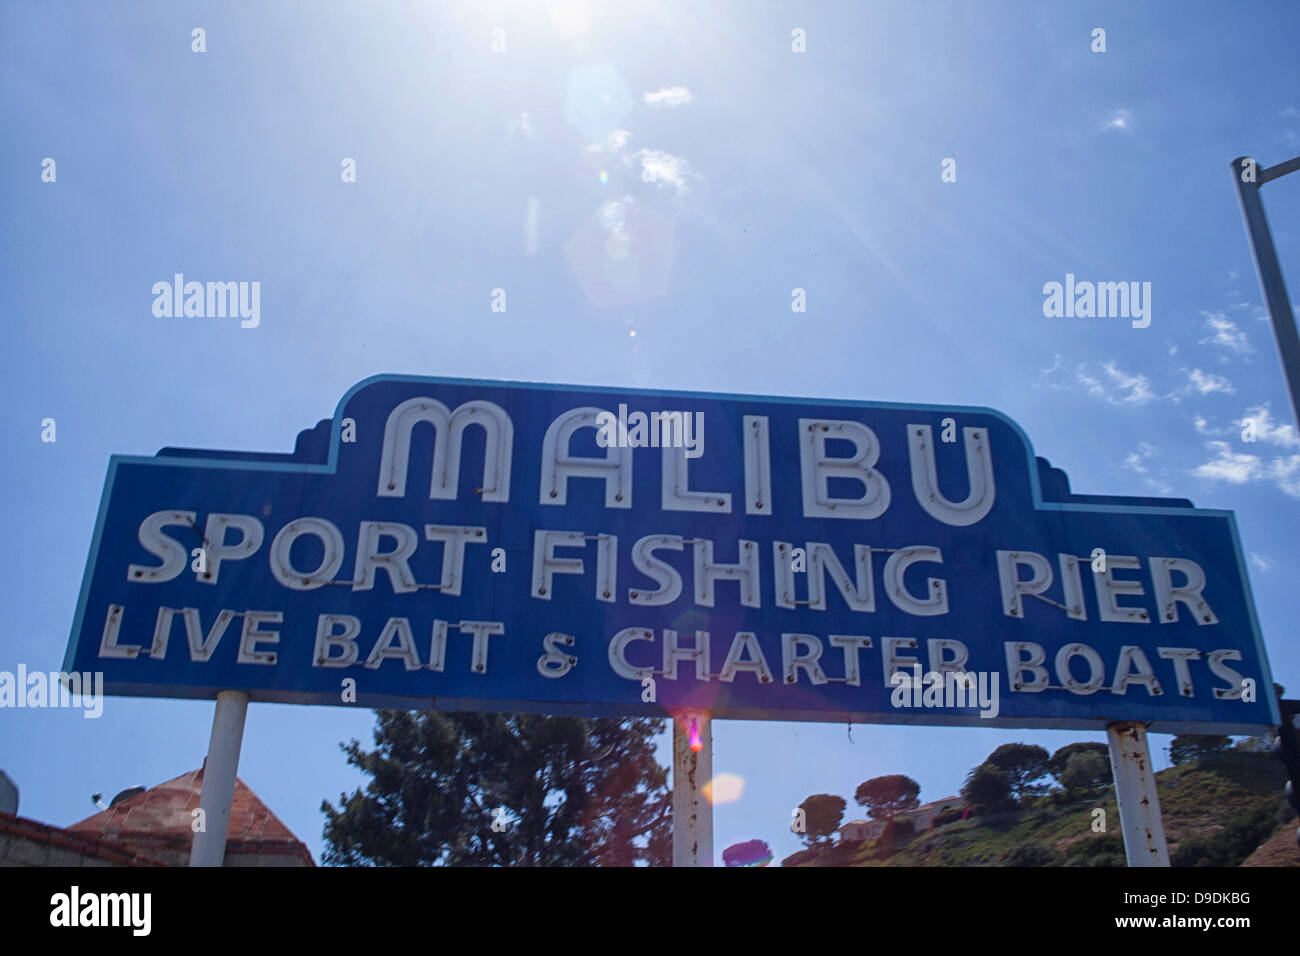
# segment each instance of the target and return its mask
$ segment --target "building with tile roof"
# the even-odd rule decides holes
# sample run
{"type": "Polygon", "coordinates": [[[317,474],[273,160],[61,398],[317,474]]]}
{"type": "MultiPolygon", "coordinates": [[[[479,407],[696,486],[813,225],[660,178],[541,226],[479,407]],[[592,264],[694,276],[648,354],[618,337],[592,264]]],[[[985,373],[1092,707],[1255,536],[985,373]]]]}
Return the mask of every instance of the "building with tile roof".
{"type": "MultiPolygon", "coordinates": [[[[945,809],[964,807],[964,802],[960,796],[953,796],[944,799],[930,802],[896,814],[894,820],[911,820],[917,832],[930,827],[934,819],[945,809]]],[[[884,830],[885,820],[852,820],[839,828],[841,842],[851,840],[873,840],[878,838],[884,830]]]]}
{"type": "MultiPolygon", "coordinates": [[[[0,866],[104,865],[109,866],[187,866],[194,834],[192,825],[201,794],[203,772],[201,768],[119,800],[105,810],[62,829],[12,815],[0,814],[0,866]]],[[[243,781],[236,778],[224,866],[316,866],[308,849],[269,809],[243,781]]]]}

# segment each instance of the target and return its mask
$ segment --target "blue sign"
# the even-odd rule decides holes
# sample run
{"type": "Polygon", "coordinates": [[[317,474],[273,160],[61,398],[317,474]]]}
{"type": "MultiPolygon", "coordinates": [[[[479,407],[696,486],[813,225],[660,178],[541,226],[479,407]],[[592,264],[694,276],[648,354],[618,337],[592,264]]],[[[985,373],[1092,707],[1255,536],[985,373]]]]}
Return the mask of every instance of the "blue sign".
{"type": "Polygon", "coordinates": [[[586,715],[659,715],[692,706],[722,718],[1094,729],[1116,720],[1147,721],[1155,732],[1249,733],[1279,720],[1233,516],[1178,500],[1075,495],[1011,420],[993,410],[388,376],[355,385],[330,419],[300,434],[292,455],[166,448],[153,457],[112,457],[64,669],[103,672],[107,694],[205,698],[236,688],[258,701],[586,715]]]}

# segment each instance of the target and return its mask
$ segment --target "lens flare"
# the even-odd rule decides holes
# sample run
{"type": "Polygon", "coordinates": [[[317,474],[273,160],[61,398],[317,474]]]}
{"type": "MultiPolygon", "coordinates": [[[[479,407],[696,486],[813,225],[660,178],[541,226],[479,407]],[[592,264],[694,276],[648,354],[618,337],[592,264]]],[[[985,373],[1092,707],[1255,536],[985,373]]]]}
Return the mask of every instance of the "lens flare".
{"type": "Polygon", "coordinates": [[[625,119],[635,106],[637,102],[621,73],[611,62],[602,62],[574,69],[569,73],[564,110],[566,122],[583,136],[587,143],[605,143],[610,136],[623,128],[625,119]]]}
{"type": "Polygon", "coordinates": [[[717,805],[729,803],[740,799],[744,786],[744,779],[736,774],[722,773],[717,775],[701,788],[703,795],[710,804],[717,805]]]}
{"type": "Polygon", "coordinates": [[[590,302],[598,307],[623,306],[646,302],[664,295],[669,287],[674,255],[674,227],[672,221],[655,210],[644,206],[631,196],[624,195],[616,199],[602,201],[591,215],[565,243],[564,250],[572,275],[590,302]]]}

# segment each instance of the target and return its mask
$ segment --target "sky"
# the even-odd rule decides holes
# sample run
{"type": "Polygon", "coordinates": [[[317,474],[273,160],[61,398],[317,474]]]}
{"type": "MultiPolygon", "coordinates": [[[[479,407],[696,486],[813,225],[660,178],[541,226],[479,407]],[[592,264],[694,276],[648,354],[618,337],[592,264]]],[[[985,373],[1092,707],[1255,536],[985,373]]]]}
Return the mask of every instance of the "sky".
{"type": "MultiPolygon", "coordinates": [[[[1299,6],[1267,1],[1242,10],[1217,3],[508,3],[48,4],[20,0],[0,5],[0,206],[3,439],[0,576],[8,586],[0,669],[59,670],[67,643],[109,457],[179,446],[285,452],[359,380],[382,373],[992,407],[1013,418],[1078,493],[1172,496],[1235,512],[1274,679],[1300,692],[1296,588],[1300,445],[1228,165],[1242,155],[1269,166],[1300,154],[1299,6]],[[180,272],[191,278],[261,282],[260,323],[155,316],[152,286],[180,272]],[[1151,323],[1045,316],[1044,284],[1078,280],[1150,282],[1151,323]],[[1241,441],[1245,418],[1254,419],[1257,441],[1241,441]]],[[[740,795],[714,808],[715,855],[737,840],[767,839],[778,859],[799,848],[790,810],[813,792],[847,799],[868,777],[903,772],[920,782],[922,801],[949,796],[998,744],[1022,739],[1052,749],[1104,733],[722,721],[714,725],[714,770],[740,778],[740,795]]],[[[89,795],[160,783],[203,763],[212,702],[114,697],[97,721],[73,711],[0,710],[0,766],[20,787],[22,816],[65,826],[96,812],[89,795]]],[[[365,783],[338,748],[353,737],[369,745],[373,713],[341,708],[251,704],[238,774],[321,860],[322,803],[365,783]]],[[[1262,188],[1284,275],[1300,286],[1300,173],[1262,188]]],[[[1152,735],[1158,765],[1171,738],[1152,735]]]]}

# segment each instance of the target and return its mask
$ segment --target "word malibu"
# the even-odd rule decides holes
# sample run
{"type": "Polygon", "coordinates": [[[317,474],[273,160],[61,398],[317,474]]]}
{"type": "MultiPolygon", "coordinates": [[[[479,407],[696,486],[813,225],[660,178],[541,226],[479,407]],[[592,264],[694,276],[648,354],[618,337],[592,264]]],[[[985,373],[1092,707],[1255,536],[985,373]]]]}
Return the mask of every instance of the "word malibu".
{"type": "MultiPolygon", "coordinates": [[[[216,586],[220,575],[269,574],[287,597],[333,585],[369,592],[387,580],[393,611],[366,653],[356,639],[380,622],[341,612],[288,616],[272,607],[204,609],[191,602],[157,598],[129,616],[125,603],[106,602],[98,658],[166,661],[176,618],[182,619],[191,662],[206,663],[239,617],[237,665],[278,666],[281,632],[267,625],[287,625],[285,645],[314,649],[313,668],[402,666],[403,670],[444,672],[450,630],[468,645],[472,674],[487,675],[489,638],[506,635],[506,620],[411,619],[396,610],[434,587],[442,597],[458,597],[475,564],[466,552],[481,554],[495,543],[487,525],[403,523],[390,514],[356,517],[347,532],[327,516],[188,510],[189,501],[168,503],[141,518],[135,538],[156,563],[126,564],[124,581],[148,589],[194,574],[194,582],[216,586]],[[314,539],[314,561],[293,547],[302,538],[314,539]],[[128,615],[138,642],[119,642],[128,615]],[[203,564],[187,566],[187,558],[200,542],[203,564]],[[427,657],[416,648],[418,631],[428,635],[427,657]]],[[[713,609],[719,583],[736,587],[741,607],[829,612],[827,577],[851,613],[876,614],[877,594],[906,615],[929,618],[951,614],[948,580],[936,576],[907,585],[907,570],[917,564],[945,564],[938,546],[847,543],[838,552],[829,541],[805,540],[808,599],[797,602],[792,541],[735,539],[736,561],[719,560],[705,526],[693,535],[640,533],[633,540],[597,530],[533,528],[531,586],[519,591],[539,603],[556,600],[556,578],[581,577],[594,600],[652,611],[681,601],[713,609]],[[620,554],[650,583],[619,587],[620,554]],[[690,549],[681,567],[656,554],[690,549]],[[556,554],[567,549],[585,549],[584,557],[556,554]],[[874,554],[888,555],[877,575],[874,554]]],[[[744,414],[736,455],[738,490],[693,490],[684,447],[661,447],[660,510],[769,516],[786,507],[805,518],[873,520],[889,512],[892,482],[910,488],[919,508],[940,524],[965,529],[987,519],[997,494],[988,429],[964,427],[967,497],[955,502],[940,491],[932,427],[917,419],[906,423],[907,459],[900,475],[881,472],[881,440],[867,424],[849,419],[800,417],[782,430],[797,443],[800,479],[784,501],[772,501],[770,419],[744,414]],[[851,477],[864,491],[857,497],[832,496],[828,482],[851,477]],[[831,441],[855,445],[852,457],[831,454],[831,441]]],[[[1225,686],[1208,688],[1216,700],[1242,698],[1243,677],[1224,662],[1244,660],[1238,648],[1152,647],[1168,673],[1158,677],[1146,651],[1135,643],[1116,647],[1113,669],[1090,644],[1070,642],[1052,652],[1051,644],[1008,639],[1001,647],[1010,694],[1126,692],[1134,684],[1155,698],[1170,679],[1183,697],[1196,695],[1191,666],[1197,662],[1225,686]],[[1072,671],[1075,663],[1087,665],[1086,681],[1072,671]]],[[[456,501],[464,430],[471,423],[484,429],[482,502],[510,503],[515,428],[506,410],[487,400],[468,401],[453,410],[431,396],[418,396],[395,405],[384,424],[376,471],[365,477],[378,502],[407,497],[413,429],[427,423],[435,429],[428,500],[456,501]]],[[[1205,569],[1188,557],[1108,554],[1105,570],[1091,573],[1097,620],[1152,628],[1179,623],[1181,604],[1198,627],[1220,623],[1202,592],[1210,583],[1205,569]],[[1155,602],[1145,607],[1117,602],[1150,593],[1155,602]],[[1142,580],[1114,578],[1114,570],[1143,571],[1142,580]]],[[[696,629],[693,648],[680,647],[676,628],[624,627],[609,640],[607,658],[614,675],[638,682],[657,674],[676,681],[679,662],[693,661],[696,680],[731,683],[739,672],[752,673],[760,686],[779,687],[757,635],[738,629],[719,673],[714,669],[709,630],[696,629]],[[634,642],[642,659],[632,663],[625,653],[634,642]]],[[[567,505],[573,479],[600,480],[606,509],[633,508],[633,469],[647,465],[628,446],[605,447],[600,457],[575,455],[569,443],[579,428],[598,429],[616,415],[598,406],[564,410],[549,423],[541,442],[536,500],[543,509],[567,505]]],[[[1025,600],[1041,596],[1072,622],[1090,621],[1081,558],[1058,550],[1059,583],[1048,554],[1024,548],[995,548],[983,563],[998,576],[992,586],[1006,617],[1025,622],[1025,600]],[[1058,585],[1062,601],[1045,598],[1058,585]]],[[[827,675],[820,662],[825,646],[816,634],[780,633],[783,684],[840,682],[863,687],[859,651],[879,647],[881,667],[873,679],[889,686],[892,674],[919,662],[899,652],[922,646],[917,638],[830,633],[828,644],[844,654],[843,674],[827,675]]],[[[537,668],[542,677],[559,678],[577,663],[574,634],[548,632],[537,668]]],[[[930,671],[966,670],[970,650],[963,641],[931,637],[924,642],[930,671]]],[[[975,697],[992,717],[996,684],[975,697]]],[[[936,706],[921,687],[921,707],[936,706]]]]}

